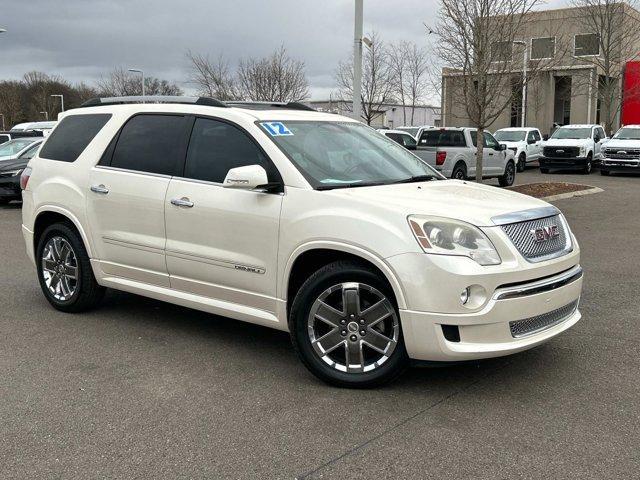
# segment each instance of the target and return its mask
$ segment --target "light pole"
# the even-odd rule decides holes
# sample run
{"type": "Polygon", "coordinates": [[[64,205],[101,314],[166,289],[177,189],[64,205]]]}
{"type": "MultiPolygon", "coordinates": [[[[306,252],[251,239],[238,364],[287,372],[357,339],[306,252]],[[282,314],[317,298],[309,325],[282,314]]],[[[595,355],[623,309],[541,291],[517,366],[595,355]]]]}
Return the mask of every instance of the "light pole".
{"type": "Polygon", "coordinates": [[[48,112],[46,111],[42,111],[38,113],[45,115],[43,116],[45,116],[45,120],[48,121],[48,112]]]}
{"type": "Polygon", "coordinates": [[[362,53],[363,21],[363,0],[355,0],[355,14],[354,37],[354,50],[353,73],[353,116],[356,120],[361,121],[361,115],[362,111],[361,104],[362,72],[362,53]]]}
{"type": "Polygon", "coordinates": [[[523,46],[523,74],[522,95],[521,118],[521,127],[525,127],[526,117],[526,103],[527,81],[527,64],[528,50],[526,42],[519,40],[513,42],[514,44],[523,46]]]}
{"type": "Polygon", "coordinates": [[[64,112],[64,96],[61,94],[54,94],[49,96],[54,97],[59,97],[61,102],[61,112],[64,112]]]}
{"type": "Polygon", "coordinates": [[[145,82],[144,73],[142,70],[138,69],[128,69],[129,72],[138,73],[142,74],[141,75],[142,92],[142,96],[145,96],[145,82]]]}

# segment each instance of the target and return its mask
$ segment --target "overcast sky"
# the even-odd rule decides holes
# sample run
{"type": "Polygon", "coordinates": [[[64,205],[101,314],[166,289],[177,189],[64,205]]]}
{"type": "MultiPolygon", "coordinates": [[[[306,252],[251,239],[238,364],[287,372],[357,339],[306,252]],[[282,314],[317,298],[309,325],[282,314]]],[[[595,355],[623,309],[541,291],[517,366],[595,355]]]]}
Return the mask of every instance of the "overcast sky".
{"type": "MultiPolygon", "coordinates": [[[[0,79],[17,79],[30,69],[60,75],[70,80],[92,83],[114,67],[141,68],[147,74],[175,81],[187,92],[192,87],[187,83],[189,64],[185,57],[187,50],[216,57],[221,53],[234,65],[242,58],[265,56],[283,44],[292,56],[305,62],[313,99],[325,98],[334,87],[333,74],[337,63],[352,53],[354,0],[102,0],[2,0],[0,11],[0,26],[9,31],[0,35],[0,79]]],[[[436,21],[438,0],[365,0],[365,32],[376,31],[384,41],[410,40],[428,47],[428,40],[423,23],[432,24],[436,21]]],[[[550,0],[548,7],[562,6],[566,0],[550,0]]]]}

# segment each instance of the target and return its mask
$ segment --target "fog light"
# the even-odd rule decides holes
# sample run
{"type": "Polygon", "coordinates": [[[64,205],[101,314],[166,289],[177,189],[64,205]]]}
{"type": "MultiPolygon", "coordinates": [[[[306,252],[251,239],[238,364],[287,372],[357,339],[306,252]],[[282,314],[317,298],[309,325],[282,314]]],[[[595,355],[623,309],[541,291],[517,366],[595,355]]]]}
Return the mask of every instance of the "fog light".
{"type": "Polygon", "coordinates": [[[466,289],[461,292],[460,297],[461,304],[464,305],[468,302],[470,294],[470,289],[468,286],[466,289]]]}

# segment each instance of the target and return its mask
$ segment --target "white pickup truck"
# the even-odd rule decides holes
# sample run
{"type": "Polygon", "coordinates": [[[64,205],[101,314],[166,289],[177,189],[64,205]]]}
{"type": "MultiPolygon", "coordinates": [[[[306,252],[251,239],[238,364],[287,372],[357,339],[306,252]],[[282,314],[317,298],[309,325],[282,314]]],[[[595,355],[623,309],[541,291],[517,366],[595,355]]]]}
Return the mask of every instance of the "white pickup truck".
{"type": "Polygon", "coordinates": [[[614,136],[602,148],[602,161],[600,171],[601,175],[608,175],[612,173],[632,172],[636,173],[640,173],[640,125],[626,125],[618,130],[614,136]]]}
{"type": "Polygon", "coordinates": [[[524,172],[527,162],[533,162],[538,160],[542,153],[542,145],[543,141],[540,131],[536,128],[518,127],[500,129],[494,132],[494,136],[498,142],[505,144],[509,150],[514,151],[514,157],[517,159],[516,164],[518,172],[524,172]]]}
{"type": "Polygon", "coordinates": [[[585,174],[591,174],[594,163],[600,163],[602,156],[601,150],[604,143],[608,140],[602,127],[595,124],[587,124],[585,125],[566,125],[555,130],[549,139],[544,143],[542,155],[539,161],[541,174],[548,173],[550,169],[564,170],[569,169],[579,170],[585,174]]]}
{"type": "MultiPolygon", "coordinates": [[[[416,154],[447,177],[462,180],[476,175],[477,129],[465,127],[449,127],[445,128],[433,128],[424,130],[418,142],[416,154]]],[[[483,169],[483,178],[498,178],[500,186],[511,186],[515,180],[516,168],[513,151],[509,150],[498,142],[489,132],[484,132],[483,169]]]]}

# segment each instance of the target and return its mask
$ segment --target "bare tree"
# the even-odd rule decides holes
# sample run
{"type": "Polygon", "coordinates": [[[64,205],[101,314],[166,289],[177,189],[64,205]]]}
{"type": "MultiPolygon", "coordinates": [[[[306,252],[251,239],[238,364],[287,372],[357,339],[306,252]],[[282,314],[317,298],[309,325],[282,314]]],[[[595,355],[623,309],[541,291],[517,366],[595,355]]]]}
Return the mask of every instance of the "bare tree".
{"type": "Polygon", "coordinates": [[[238,98],[238,91],[235,77],[231,71],[228,63],[222,54],[214,61],[210,60],[209,55],[205,56],[188,51],[186,54],[191,63],[191,73],[190,82],[197,86],[199,94],[221,100],[232,100],[238,98]]]}
{"type": "MultiPolygon", "coordinates": [[[[108,75],[97,82],[97,88],[101,96],[123,96],[142,95],[140,76],[134,75],[120,67],[111,71],[108,75]]],[[[183,92],[175,83],[149,76],[145,78],[145,95],[182,95],[183,92]]]]}
{"type": "Polygon", "coordinates": [[[410,125],[414,123],[415,106],[423,99],[428,88],[428,81],[429,65],[427,59],[427,51],[423,48],[419,48],[415,43],[404,41],[396,44],[392,44],[388,49],[387,61],[390,69],[391,81],[393,85],[394,95],[401,104],[403,108],[403,123],[407,125],[407,110],[410,110],[410,125]]]}
{"type": "Polygon", "coordinates": [[[409,45],[407,41],[403,41],[398,43],[390,45],[387,51],[387,60],[389,67],[391,80],[395,94],[402,106],[403,114],[403,124],[407,125],[407,114],[406,110],[407,100],[407,93],[405,89],[407,83],[409,60],[407,56],[409,49],[409,45]]]}
{"type": "MultiPolygon", "coordinates": [[[[577,7],[583,7],[577,19],[584,32],[595,33],[594,44],[588,44],[583,47],[599,50],[599,55],[580,56],[579,59],[594,66],[597,74],[597,98],[600,104],[600,119],[607,133],[613,133],[617,125],[617,119],[623,103],[622,75],[624,63],[635,58],[638,54],[638,46],[640,42],[640,31],[637,27],[638,13],[634,10],[638,3],[634,0],[623,1],[619,0],[572,0],[572,4],[577,7]]],[[[628,91],[623,93],[626,98],[639,96],[640,92],[636,91],[628,91]]]]}
{"type": "MultiPolygon", "coordinates": [[[[510,106],[514,95],[512,85],[514,73],[518,75],[517,67],[512,64],[514,42],[525,24],[525,16],[534,7],[539,4],[541,0],[441,0],[439,22],[435,30],[438,37],[438,51],[453,80],[448,88],[447,95],[453,95],[465,104],[467,116],[477,129],[476,181],[482,183],[483,161],[483,141],[485,129],[493,123],[506,108],[510,106]]],[[[541,68],[542,64],[538,62],[531,67],[535,70],[541,68]]]]}
{"type": "Polygon", "coordinates": [[[241,61],[238,68],[238,84],[240,96],[246,100],[261,101],[290,102],[299,101],[309,98],[309,87],[305,72],[305,62],[293,59],[289,56],[285,48],[282,46],[268,57],[260,59],[251,58],[241,61]]]}
{"type": "MultiPolygon", "coordinates": [[[[361,99],[363,120],[369,125],[378,117],[384,113],[381,109],[382,105],[393,100],[394,85],[392,79],[392,70],[389,65],[387,57],[387,48],[375,32],[368,36],[372,41],[372,48],[366,48],[363,63],[361,99]]],[[[336,81],[339,89],[338,98],[348,103],[353,97],[353,62],[351,60],[339,63],[336,73],[336,81]]]]}

